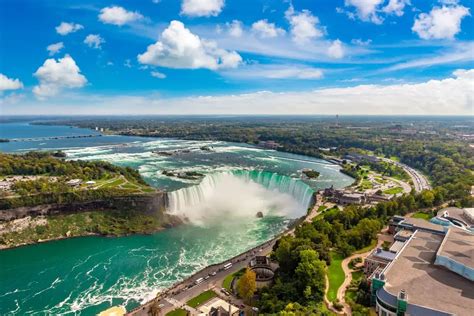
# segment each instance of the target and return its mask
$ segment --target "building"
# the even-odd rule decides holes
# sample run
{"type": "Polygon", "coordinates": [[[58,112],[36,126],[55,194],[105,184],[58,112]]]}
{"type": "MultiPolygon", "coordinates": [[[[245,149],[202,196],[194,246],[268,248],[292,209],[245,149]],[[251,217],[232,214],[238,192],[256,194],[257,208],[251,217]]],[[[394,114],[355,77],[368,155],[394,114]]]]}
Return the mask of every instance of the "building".
{"type": "Polygon", "coordinates": [[[394,238],[395,241],[405,242],[405,241],[409,240],[413,232],[409,230],[403,230],[403,229],[395,233],[394,238]]]}
{"type": "Polygon", "coordinates": [[[449,207],[440,210],[437,214],[438,215],[430,220],[430,221],[436,224],[446,226],[456,226],[468,230],[474,231],[474,208],[465,208],[463,209],[455,207],[449,207]]]}
{"type": "Polygon", "coordinates": [[[343,205],[358,204],[365,204],[367,201],[366,195],[361,193],[344,193],[339,197],[338,202],[339,203],[343,205]]]}
{"type": "Polygon", "coordinates": [[[384,268],[377,269],[369,279],[371,286],[371,298],[379,316],[416,315],[430,315],[434,316],[449,315],[471,315],[474,308],[474,285],[473,281],[474,273],[474,234],[456,227],[450,227],[446,234],[421,229],[417,229],[392,261],[384,268]]]}
{"type": "Polygon", "coordinates": [[[394,234],[396,234],[398,227],[399,223],[404,220],[405,220],[405,217],[397,215],[394,215],[390,220],[388,224],[388,232],[393,235],[394,234]]]}
{"type": "Polygon", "coordinates": [[[72,179],[66,182],[66,184],[70,186],[75,187],[81,184],[82,182],[82,180],[80,179],[72,179]]]}
{"type": "Polygon", "coordinates": [[[332,186],[329,188],[324,189],[323,194],[324,197],[333,202],[344,205],[355,204],[364,204],[367,202],[367,198],[365,194],[342,190],[337,190],[332,186]]]}
{"type": "Polygon", "coordinates": [[[395,234],[400,231],[403,230],[414,232],[418,230],[428,231],[433,233],[438,234],[444,235],[448,228],[441,225],[430,222],[423,219],[417,218],[407,218],[399,216],[394,216],[389,222],[389,231],[391,234],[395,234]]]}
{"type": "Polygon", "coordinates": [[[390,245],[389,251],[395,254],[397,253],[403,248],[405,241],[401,241],[395,240],[391,246],[390,245]]]}
{"type": "Polygon", "coordinates": [[[348,205],[353,204],[362,205],[370,203],[376,203],[390,200],[390,197],[382,195],[374,194],[368,194],[346,190],[341,190],[335,189],[332,185],[330,188],[326,188],[323,192],[323,196],[327,198],[329,201],[343,205],[348,205]]]}
{"type": "Polygon", "coordinates": [[[364,272],[366,276],[370,276],[377,268],[381,267],[385,267],[395,258],[396,254],[392,252],[388,251],[386,251],[380,248],[375,248],[372,252],[364,261],[364,272]]]}
{"type": "Polygon", "coordinates": [[[256,257],[249,261],[249,267],[256,275],[256,282],[257,288],[261,288],[269,285],[273,282],[274,276],[274,272],[278,266],[271,262],[269,258],[265,256],[256,256],[256,257]]]}
{"type": "Polygon", "coordinates": [[[375,156],[366,155],[364,154],[354,153],[350,153],[343,156],[344,159],[360,163],[361,162],[368,161],[366,162],[371,162],[375,163],[379,161],[379,158],[375,156]]]}
{"type": "Polygon", "coordinates": [[[234,316],[239,315],[239,308],[229,303],[218,297],[214,297],[205,303],[199,306],[198,310],[205,315],[214,316],[234,316]]]}
{"type": "MultiPolygon", "coordinates": [[[[436,254],[435,264],[444,267],[449,270],[460,275],[465,278],[471,281],[474,281],[474,235],[470,232],[454,227],[449,229],[444,238],[436,254]]],[[[472,289],[474,293],[474,283],[472,289]]]]}

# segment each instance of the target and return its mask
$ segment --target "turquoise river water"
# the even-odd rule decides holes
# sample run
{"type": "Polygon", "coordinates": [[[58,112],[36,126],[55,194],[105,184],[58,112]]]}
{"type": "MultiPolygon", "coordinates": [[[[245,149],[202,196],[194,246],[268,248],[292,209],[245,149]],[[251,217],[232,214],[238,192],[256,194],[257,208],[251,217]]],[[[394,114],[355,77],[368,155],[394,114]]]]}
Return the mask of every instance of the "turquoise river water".
{"type": "Polygon", "coordinates": [[[0,143],[0,151],[17,153],[32,150],[62,149],[67,153],[68,159],[105,160],[117,165],[136,168],[149,184],[168,192],[170,201],[169,212],[188,217],[191,223],[149,235],[131,236],[118,238],[84,237],[50,242],[0,251],[0,314],[25,315],[93,315],[113,305],[123,305],[130,309],[151,298],[159,291],[207,266],[227,259],[268,240],[286,228],[290,220],[304,215],[314,190],[331,186],[342,187],[352,184],[352,179],[339,172],[339,167],[323,160],[258,148],[254,146],[214,141],[212,142],[118,136],[101,136],[84,138],[47,139],[58,136],[99,135],[99,132],[62,126],[38,126],[25,123],[0,124],[0,138],[22,139],[14,142],[0,143]],[[164,175],[162,170],[195,171],[205,174],[201,180],[185,180],[164,175]],[[316,181],[301,180],[301,170],[305,168],[315,169],[322,174],[316,181]],[[159,155],[155,151],[178,151],[174,156],[159,155]],[[266,215],[260,220],[254,215],[261,211],[266,215]],[[203,146],[209,147],[212,151],[202,150],[203,146]]]}

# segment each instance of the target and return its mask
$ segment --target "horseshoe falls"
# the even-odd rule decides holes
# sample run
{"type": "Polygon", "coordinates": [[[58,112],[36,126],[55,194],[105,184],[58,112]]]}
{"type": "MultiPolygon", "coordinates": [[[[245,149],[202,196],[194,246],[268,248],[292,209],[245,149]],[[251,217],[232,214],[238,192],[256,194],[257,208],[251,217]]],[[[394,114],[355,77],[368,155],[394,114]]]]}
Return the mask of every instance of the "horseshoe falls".
{"type": "Polygon", "coordinates": [[[168,193],[168,208],[170,213],[185,216],[194,223],[202,223],[208,220],[217,219],[222,216],[229,217],[254,217],[259,211],[266,215],[277,215],[292,218],[304,215],[311,201],[314,191],[310,186],[298,179],[268,171],[250,170],[236,170],[232,171],[210,174],[203,178],[200,184],[184,188],[168,193]]]}

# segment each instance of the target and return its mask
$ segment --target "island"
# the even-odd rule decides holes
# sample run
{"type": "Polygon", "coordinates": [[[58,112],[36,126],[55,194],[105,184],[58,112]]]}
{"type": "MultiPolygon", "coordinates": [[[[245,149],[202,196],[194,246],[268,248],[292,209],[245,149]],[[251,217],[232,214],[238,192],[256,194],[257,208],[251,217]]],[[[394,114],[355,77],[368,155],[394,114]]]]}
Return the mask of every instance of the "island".
{"type": "Polygon", "coordinates": [[[315,179],[319,177],[320,175],[321,174],[317,171],[310,169],[305,169],[301,172],[309,179],[315,179]]]}

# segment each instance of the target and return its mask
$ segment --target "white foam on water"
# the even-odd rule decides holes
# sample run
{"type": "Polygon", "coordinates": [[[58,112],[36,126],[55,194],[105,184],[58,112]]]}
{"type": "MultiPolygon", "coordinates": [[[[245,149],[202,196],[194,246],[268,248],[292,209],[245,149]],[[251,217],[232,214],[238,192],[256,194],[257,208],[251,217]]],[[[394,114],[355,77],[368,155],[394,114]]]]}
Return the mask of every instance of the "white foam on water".
{"type": "Polygon", "coordinates": [[[225,217],[230,218],[254,218],[259,211],[267,216],[270,212],[293,218],[299,216],[306,210],[312,195],[312,191],[304,182],[287,177],[281,176],[273,177],[277,174],[265,172],[257,172],[253,174],[249,172],[234,173],[230,172],[209,174],[197,185],[168,193],[170,213],[186,217],[194,224],[202,225],[208,222],[218,221],[225,217]]]}

